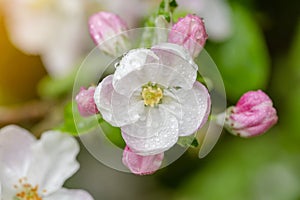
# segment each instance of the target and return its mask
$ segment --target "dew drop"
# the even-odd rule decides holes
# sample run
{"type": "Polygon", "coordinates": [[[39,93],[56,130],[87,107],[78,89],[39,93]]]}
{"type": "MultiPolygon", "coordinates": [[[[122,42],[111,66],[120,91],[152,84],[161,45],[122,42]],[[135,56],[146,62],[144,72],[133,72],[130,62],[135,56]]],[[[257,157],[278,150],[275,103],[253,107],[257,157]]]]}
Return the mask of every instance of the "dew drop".
{"type": "Polygon", "coordinates": [[[114,65],[115,68],[118,68],[120,65],[119,61],[118,63],[117,61],[114,65]]]}

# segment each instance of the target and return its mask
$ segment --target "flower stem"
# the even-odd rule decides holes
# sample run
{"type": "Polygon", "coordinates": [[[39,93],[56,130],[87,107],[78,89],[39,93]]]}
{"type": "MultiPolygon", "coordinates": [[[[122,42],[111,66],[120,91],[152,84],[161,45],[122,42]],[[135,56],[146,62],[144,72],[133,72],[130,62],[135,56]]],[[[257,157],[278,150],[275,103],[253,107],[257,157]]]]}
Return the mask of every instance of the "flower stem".
{"type": "Polygon", "coordinates": [[[169,0],[164,0],[164,11],[166,12],[170,12],[169,9],[169,2],[170,4],[169,0]]]}

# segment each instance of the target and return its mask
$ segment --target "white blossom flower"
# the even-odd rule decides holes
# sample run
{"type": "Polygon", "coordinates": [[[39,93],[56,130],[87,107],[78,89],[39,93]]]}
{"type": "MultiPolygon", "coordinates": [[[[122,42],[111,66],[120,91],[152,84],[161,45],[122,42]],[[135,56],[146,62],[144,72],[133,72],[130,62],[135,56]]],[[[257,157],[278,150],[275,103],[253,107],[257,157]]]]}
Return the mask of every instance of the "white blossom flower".
{"type": "Polygon", "coordinates": [[[76,157],[79,151],[79,147],[75,139],[68,135],[53,131],[44,132],[40,140],[36,140],[31,134],[24,129],[14,125],[11,125],[0,129],[0,182],[2,183],[2,187],[0,191],[0,196],[2,200],[93,200],[93,198],[86,192],[82,190],[69,190],[62,187],[64,181],[75,173],[79,167],[76,157]]]}
{"type": "Polygon", "coordinates": [[[121,127],[123,137],[126,143],[134,153],[145,156],[158,154],[171,148],[177,141],[179,136],[185,136],[193,134],[196,130],[204,124],[210,111],[210,97],[206,88],[200,83],[196,81],[197,71],[198,67],[193,61],[187,50],[177,44],[163,43],[148,49],[135,49],[128,52],[121,60],[114,74],[108,76],[100,83],[96,89],[94,97],[97,107],[105,120],[114,126],[121,127]]]}

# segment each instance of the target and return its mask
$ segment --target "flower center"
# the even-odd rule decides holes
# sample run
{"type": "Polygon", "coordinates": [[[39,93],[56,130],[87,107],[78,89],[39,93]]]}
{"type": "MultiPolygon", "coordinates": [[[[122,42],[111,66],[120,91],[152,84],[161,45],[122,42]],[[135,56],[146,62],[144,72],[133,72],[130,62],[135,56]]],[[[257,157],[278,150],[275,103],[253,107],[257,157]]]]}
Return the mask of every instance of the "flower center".
{"type": "Polygon", "coordinates": [[[155,84],[152,84],[150,83],[145,86],[143,86],[142,95],[143,101],[144,99],[144,103],[146,106],[150,106],[153,107],[158,105],[163,97],[163,91],[160,87],[155,84]]]}
{"type": "MultiPolygon", "coordinates": [[[[15,196],[13,200],[42,200],[38,193],[38,185],[34,186],[33,186],[27,182],[27,178],[20,178],[19,181],[18,185],[14,185],[14,188],[18,191],[15,196]]],[[[46,192],[45,190],[42,192],[46,192]]]]}

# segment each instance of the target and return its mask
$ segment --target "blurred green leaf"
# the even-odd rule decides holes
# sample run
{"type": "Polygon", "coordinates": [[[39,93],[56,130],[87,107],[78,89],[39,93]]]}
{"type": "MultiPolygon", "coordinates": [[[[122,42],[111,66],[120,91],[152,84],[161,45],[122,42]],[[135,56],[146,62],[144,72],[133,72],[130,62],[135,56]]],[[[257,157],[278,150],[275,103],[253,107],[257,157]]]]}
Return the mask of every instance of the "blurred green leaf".
{"type": "Polygon", "coordinates": [[[232,37],[223,43],[208,43],[206,48],[216,63],[222,75],[227,93],[228,100],[236,101],[242,94],[250,90],[261,89],[265,87],[268,80],[269,72],[269,59],[263,36],[252,15],[244,8],[236,4],[233,4],[232,9],[232,21],[234,28],[232,37]]]}
{"type": "Polygon", "coordinates": [[[98,118],[101,117],[97,115],[89,117],[82,117],[78,111],[77,109],[73,109],[72,102],[70,102],[65,106],[64,113],[64,123],[60,126],[57,128],[61,131],[69,133],[75,136],[77,136],[79,134],[85,133],[91,130],[97,126],[98,126],[98,118]]]}
{"type": "Polygon", "coordinates": [[[49,76],[44,77],[39,83],[38,87],[38,91],[39,95],[43,98],[50,99],[55,99],[60,97],[71,92],[72,92],[73,85],[76,74],[77,71],[75,70],[74,72],[69,74],[68,76],[61,78],[53,78],[49,76]]]}
{"type": "Polygon", "coordinates": [[[65,132],[75,136],[82,134],[88,133],[90,131],[100,126],[103,132],[110,141],[116,145],[121,148],[125,148],[125,143],[121,135],[121,133],[120,128],[114,127],[112,126],[104,120],[102,118],[100,115],[96,115],[89,117],[82,117],[75,106],[75,109],[70,101],[65,107],[64,114],[64,123],[60,126],[57,129],[63,132],[65,132]]]}
{"type": "Polygon", "coordinates": [[[285,55],[281,55],[281,57],[276,59],[275,64],[271,86],[272,91],[275,95],[274,102],[276,107],[278,107],[279,123],[284,134],[280,134],[281,141],[289,151],[296,152],[300,153],[299,143],[300,139],[299,115],[300,111],[300,61],[299,57],[300,47],[300,21],[299,21],[297,29],[295,33],[293,42],[292,43],[291,50],[285,55]]]}
{"type": "Polygon", "coordinates": [[[179,200],[221,200],[225,199],[238,200],[295,200],[300,194],[300,187],[299,174],[296,173],[300,163],[297,155],[287,155],[277,145],[273,135],[275,133],[269,133],[266,135],[248,140],[239,138],[229,137],[227,143],[223,143],[218,149],[214,151],[210,158],[209,163],[207,163],[188,179],[177,192],[174,199],[179,200]]]}

